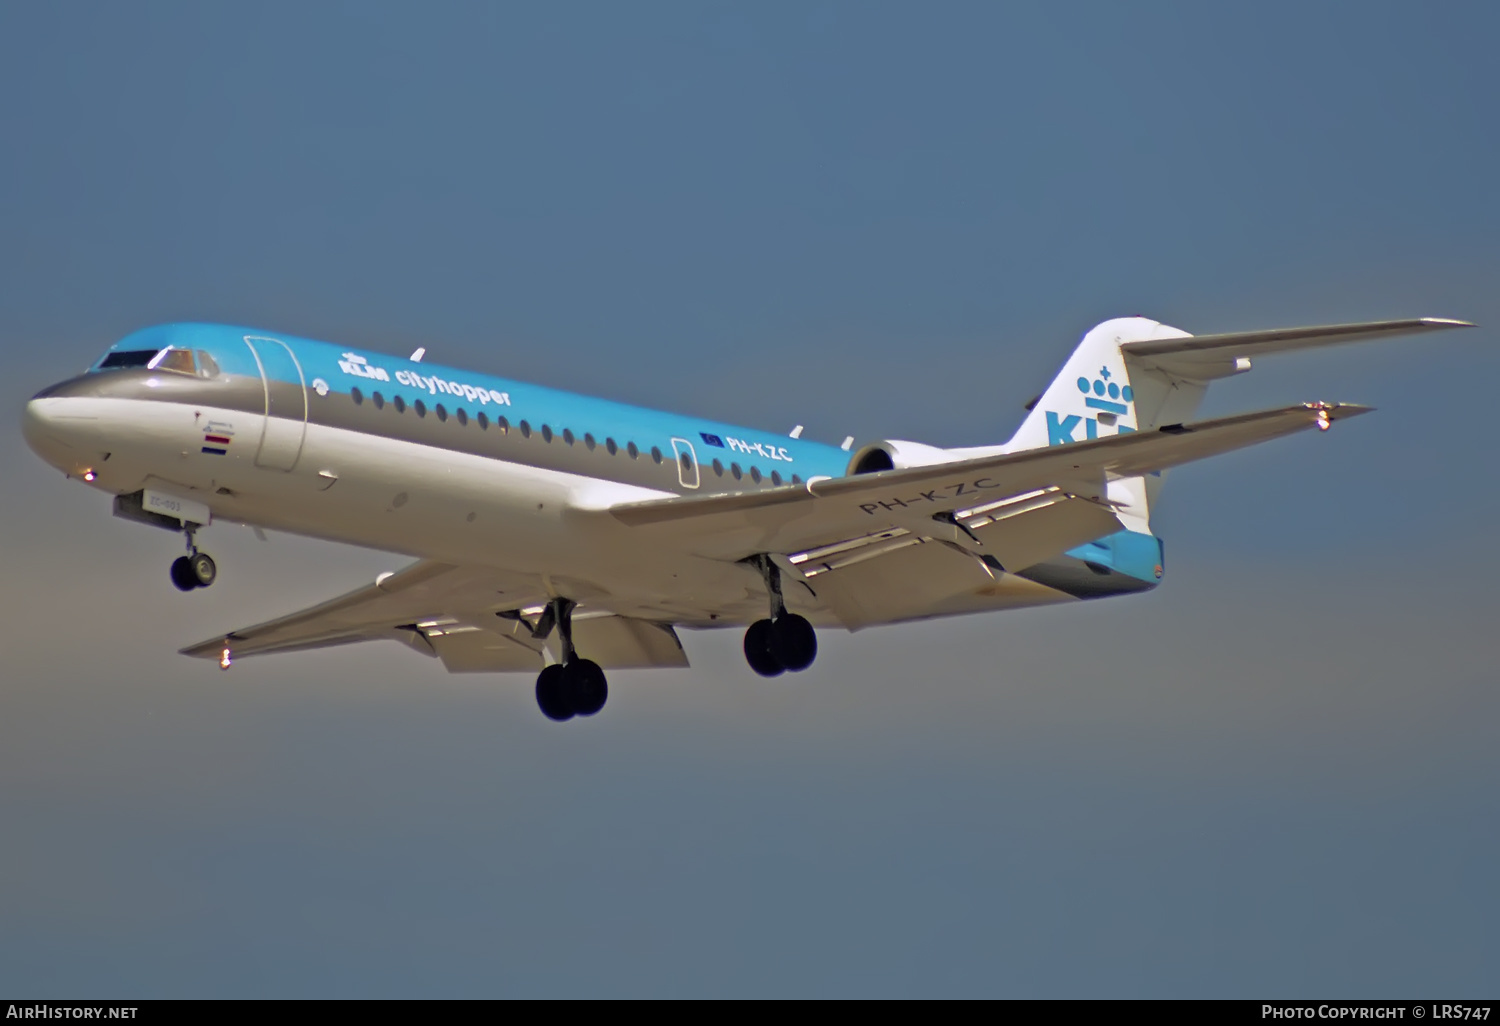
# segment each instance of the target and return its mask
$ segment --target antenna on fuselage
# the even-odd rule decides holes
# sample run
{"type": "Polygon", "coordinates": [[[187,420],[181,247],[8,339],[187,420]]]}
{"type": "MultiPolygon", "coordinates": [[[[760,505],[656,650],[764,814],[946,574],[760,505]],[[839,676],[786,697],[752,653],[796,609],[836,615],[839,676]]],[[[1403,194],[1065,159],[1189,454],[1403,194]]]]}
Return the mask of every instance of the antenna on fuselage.
{"type": "Polygon", "coordinates": [[[854,436],[847,436],[841,444],[840,448],[845,451],[851,450],[854,440],[854,436]]]}
{"type": "Polygon", "coordinates": [[[804,425],[798,423],[789,434],[789,437],[795,439],[799,439],[804,429],[804,425]]]}
{"type": "Polygon", "coordinates": [[[411,362],[420,363],[426,352],[426,347],[418,347],[411,355],[409,358],[411,362]]]}

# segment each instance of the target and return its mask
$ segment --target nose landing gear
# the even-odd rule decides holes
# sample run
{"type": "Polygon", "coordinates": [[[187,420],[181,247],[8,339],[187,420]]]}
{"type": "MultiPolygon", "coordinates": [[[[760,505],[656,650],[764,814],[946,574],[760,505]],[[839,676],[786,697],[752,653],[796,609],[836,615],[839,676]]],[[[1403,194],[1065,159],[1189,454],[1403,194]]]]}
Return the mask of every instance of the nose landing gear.
{"type": "Polygon", "coordinates": [[[744,640],[745,656],[752,670],[763,677],[774,677],[785,671],[797,672],[808,668],[816,658],[817,642],[815,630],[807,618],[787,612],[781,588],[780,570],[767,555],[759,555],[747,561],[761,571],[770,600],[771,617],[753,622],[746,632],[744,640]]]}
{"type": "Polygon", "coordinates": [[[562,722],[577,716],[587,717],[597,713],[605,706],[608,696],[607,679],[601,667],[593,661],[579,657],[572,644],[571,617],[576,604],[568,599],[558,598],[552,600],[532,634],[545,638],[555,622],[562,646],[562,662],[545,666],[538,677],[536,687],[536,698],[543,714],[552,720],[562,722]]]}
{"type": "Polygon", "coordinates": [[[194,538],[197,525],[188,525],[183,529],[187,539],[188,554],[177,558],[171,565],[170,576],[173,584],[180,590],[185,592],[198,588],[205,588],[213,584],[217,576],[217,570],[215,562],[209,555],[198,550],[194,538]]]}

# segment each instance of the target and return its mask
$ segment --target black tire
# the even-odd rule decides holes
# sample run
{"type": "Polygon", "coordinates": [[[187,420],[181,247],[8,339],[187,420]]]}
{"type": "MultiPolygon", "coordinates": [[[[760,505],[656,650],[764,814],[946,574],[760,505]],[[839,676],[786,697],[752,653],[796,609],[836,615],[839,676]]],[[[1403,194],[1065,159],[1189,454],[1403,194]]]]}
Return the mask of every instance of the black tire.
{"type": "Polygon", "coordinates": [[[565,668],[560,664],[553,664],[545,667],[538,676],[536,687],[536,700],[543,714],[553,721],[561,722],[572,718],[574,714],[570,691],[567,682],[565,668]]]}
{"type": "Polygon", "coordinates": [[[774,677],[780,675],[785,668],[776,655],[772,647],[773,624],[768,618],[753,622],[744,635],[744,650],[747,661],[754,672],[764,677],[774,677]]]}
{"type": "Polygon", "coordinates": [[[199,586],[191,566],[189,556],[180,556],[172,562],[170,569],[170,577],[174,585],[180,590],[185,592],[190,591],[199,586]]]}
{"type": "Polygon", "coordinates": [[[591,716],[599,712],[604,706],[608,697],[607,679],[601,667],[595,662],[585,659],[577,659],[566,667],[568,685],[574,713],[579,716],[591,716]]]}
{"type": "Polygon", "coordinates": [[[205,588],[212,585],[216,579],[217,571],[215,562],[208,554],[199,552],[188,557],[190,572],[197,586],[205,588]]]}
{"type": "Polygon", "coordinates": [[[795,614],[785,614],[772,622],[770,647],[776,658],[785,669],[794,672],[804,670],[812,664],[817,654],[817,642],[815,630],[807,619],[795,614]]]}

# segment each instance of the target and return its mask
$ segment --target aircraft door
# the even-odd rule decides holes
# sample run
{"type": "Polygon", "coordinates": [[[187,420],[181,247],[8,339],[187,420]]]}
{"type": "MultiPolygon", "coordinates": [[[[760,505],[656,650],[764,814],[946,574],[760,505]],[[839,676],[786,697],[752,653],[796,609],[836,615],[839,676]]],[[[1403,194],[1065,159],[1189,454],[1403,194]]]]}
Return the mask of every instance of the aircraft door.
{"type": "Polygon", "coordinates": [[[298,461],[305,437],[308,402],[305,377],[299,363],[289,346],[274,338],[246,336],[245,341],[255,358],[261,374],[265,393],[265,414],[261,442],[255,458],[256,465],[274,470],[291,471],[298,461]]]}
{"type": "Polygon", "coordinates": [[[681,485],[687,489],[697,489],[700,485],[700,475],[694,447],[688,439],[673,437],[671,443],[674,453],[681,485]]]}

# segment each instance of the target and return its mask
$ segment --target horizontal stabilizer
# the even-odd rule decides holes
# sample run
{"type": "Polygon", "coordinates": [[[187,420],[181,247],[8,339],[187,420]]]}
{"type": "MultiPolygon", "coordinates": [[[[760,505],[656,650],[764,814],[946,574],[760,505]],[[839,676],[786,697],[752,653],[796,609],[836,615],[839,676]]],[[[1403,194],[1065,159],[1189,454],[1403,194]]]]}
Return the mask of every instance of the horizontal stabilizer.
{"type": "Polygon", "coordinates": [[[1234,372],[1236,360],[1282,352],[1473,326],[1471,322],[1442,318],[1409,319],[1267,330],[1122,342],[1119,349],[1128,358],[1144,366],[1161,370],[1175,376],[1200,379],[1220,377],[1234,372]]]}

